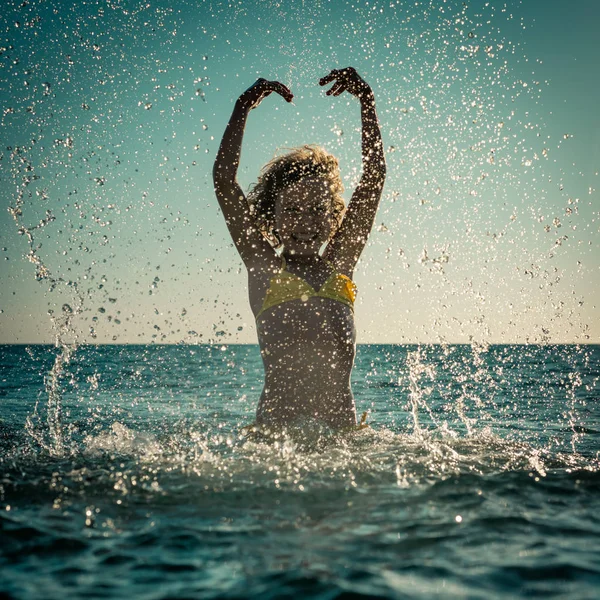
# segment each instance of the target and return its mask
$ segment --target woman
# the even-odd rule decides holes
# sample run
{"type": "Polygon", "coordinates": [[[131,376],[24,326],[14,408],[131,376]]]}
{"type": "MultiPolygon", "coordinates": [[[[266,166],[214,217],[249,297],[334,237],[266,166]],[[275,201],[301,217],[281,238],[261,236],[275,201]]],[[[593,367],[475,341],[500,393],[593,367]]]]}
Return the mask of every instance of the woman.
{"type": "Polygon", "coordinates": [[[356,289],[352,281],[353,272],[370,233],[383,188],[386,168],[373,91],[352,67],[333,71],[319,81],[321,86],[333,83],[326,95],[338,96],[346,91],[360,101],[362,125],[362,175],[346,211],[341,198],[342,187],[337,160],[322,149],[314,146],[305,146],[273,160],[262,169],[258,182],[247,199],[236,180],[244,129],[249,112],[274,91],[290,103],[293,98],[291,91],[279,82],[260,79],[239,97],[223,137],[213,170],[215,191],[232,238],[248,271],[249,301],[256,319],[258,339],[265,370],[265,383],[257,411],[256,424],[277,428],[314,420],[337,430],[356,427],[356,413],[350,380],[355,354],[355,331],[353,307],[356,289]]]}

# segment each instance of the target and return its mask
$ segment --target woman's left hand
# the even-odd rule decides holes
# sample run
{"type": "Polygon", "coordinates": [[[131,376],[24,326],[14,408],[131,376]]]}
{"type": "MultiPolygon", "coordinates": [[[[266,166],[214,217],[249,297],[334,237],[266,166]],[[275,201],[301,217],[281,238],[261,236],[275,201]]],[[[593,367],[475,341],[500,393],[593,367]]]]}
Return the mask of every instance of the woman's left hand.
{"type": "Polygon", "coordinates": [[[359,99],[359,100],[371,94],[371,88],[358,74],[356,70],[352,67],[348,67],[343,69],[334,69],[326,76],[320,79],[319,84],[322,86],[329,84],[327,83],[335,82],[333,86],[325,93],[328,95],[339,96],[342,92],[347,91],[359,99]]]}

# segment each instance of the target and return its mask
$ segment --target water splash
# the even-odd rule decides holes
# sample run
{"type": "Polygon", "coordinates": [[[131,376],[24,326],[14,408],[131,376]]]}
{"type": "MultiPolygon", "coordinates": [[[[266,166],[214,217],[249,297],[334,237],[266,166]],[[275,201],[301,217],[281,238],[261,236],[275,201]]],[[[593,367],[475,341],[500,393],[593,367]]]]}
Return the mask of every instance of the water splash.
{"type": "Polygon", "coordinates": [[[456,410],[459,417],[466,427],[468,436],[474,433],[474,424],[484,418],[485,414],[483,411],[485,404],[476,390],[482,385],[488,395],[488,402],[493,401],[493,392],[495,385],[493,378],[489,372],[484,357],[485,353],[489,350],[489,344],[472,342],[471,349],[475,369],[468,378],[463,378],[461,385],[461,392],[457,399],[456,410]],[[471,403],[473,407],[477,410],[477,418],[470,418],[467,414],[467,403],[471,403]]]}
{"type": "Polygon", "coordinates": [[[81,312],[83,305],[83,298],[78,289],[77,282],[66,280],[60,276],[54,275],[39,254],[41,243],[36,243],[34,233],[56,220],[50,209],[46,210],[46,216],[33,226],[25,226],[23,210],[29,186],[40,178],[35,174],[33,164],[27,157],[25,148],[18,147],[13,149],[10,156],[14,167],[13,175],[17,182],[17,192],[14,204],[7,209],[15,221],[19,234],[26,237],[29,250],[26,256],[29,262],[35,265],[35,280],[48,284],[48,292],[53,293],[60,287],[66,288],[68,295],[72,298],[71,303],[64,303],[57,314],[51,307],[48,311],[54,334],[54,343],[58,351],[52,368],[45,377],[45,391],[47,395],[45,428],[39,421],[37,403],[33,414],[26,419],[26,431],[38,444],[53,455],[62,456],[66,449],[63,430],[62,397],[62,388],[61,383],[67,372],[67,367],[77,346],[75,341],[69,341],[75,332],[72,324],[75,316],[81,312]]]}
{"type": "Polygon", "coordinates": [[[255,441],[233,430],[227,433],[191,430],[176,426],[167,434],[158,435],[130,428],[116,421],[108,430],[86,437],[80,449],[81,455],[90,458],[108,457],[123,466],[110,476],[111,481],[119,481],[121,493],[132,491],[131,479],[154,480],[156,489],[167,489],[174,478],[185,486],[205,486],[212,490],[266,487],[304,492],[310,489],[337,487],[341,483],[347,489],[366,487],[373,485],[392,485],[405,488],[417,485],[427,485],[452,477],[464,475],[486,475],[515,471],[531,472],[534,476],[545,477],[549,470],[566,469],[599,470],[599,461],[567,453],[557,453],[525,443],[507,440],[495,434],[487,427],[466,438],[440,428],[434,432],[416,431],[409,434],[399,434],[387,429],[366,429],[347,435],[325,434],[315,438],[309,431],[305,438],[285,434],[273,442],[255,441]]]}
{"type": "Polygon", "coordinates": [[[433,390],[432,386],[422,387],[422,377],[425,376],[432,382],[435,378],[435,370],[433,365],[425,363],[424,354],[420,346],[416,351],[409,352],[407,358],[407,364],[409,371],[409,398],[413,422],[413,429],[414,435],[418,438],[424,437],[419,422],[419,406],[425,409],[434,423],[436,422],[430,409],[426,401],[427,396],[430,395],[433,390]]]}

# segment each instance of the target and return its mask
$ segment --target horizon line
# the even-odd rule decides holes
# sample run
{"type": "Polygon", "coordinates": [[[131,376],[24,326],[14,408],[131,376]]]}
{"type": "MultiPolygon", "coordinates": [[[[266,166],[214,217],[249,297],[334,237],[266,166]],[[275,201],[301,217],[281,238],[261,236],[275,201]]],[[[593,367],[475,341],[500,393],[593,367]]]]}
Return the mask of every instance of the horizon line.
{"type": "MultiPolygon", "coordinates": [[[[477,342],[365,342],[357,343],[356,346],[468,346],[474,345],[501,346],[556,346],[560,345],[581,346],[600,346],[600,341],[595,342],[495,342],[475,341],[477,342]]],[[[258,342],[253,343],[233,342],[207,342],[199,343],[177,342],[168,343],[160,342],[149,342],[145,343],[137,342],[104,342],[94,343],[85,342],[81,343],[67,343],[63,346],[72,347],[130,346],[184,346],[195,347],[200,346],[204,347],[233,346],[259,346],[258,342]]],[[[0,342],[0,346],[47,346],[60,347],[53,342],[0,342]]]]}

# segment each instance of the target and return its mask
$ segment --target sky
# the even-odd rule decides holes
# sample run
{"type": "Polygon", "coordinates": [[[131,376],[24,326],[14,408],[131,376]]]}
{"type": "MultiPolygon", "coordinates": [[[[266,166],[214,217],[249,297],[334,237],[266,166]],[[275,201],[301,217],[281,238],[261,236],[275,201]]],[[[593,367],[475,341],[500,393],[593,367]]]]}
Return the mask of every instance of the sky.
{"type": "Polygon", "coordinates": [[[359,290],[356,307],[358,343],[599,343],[600,114],[599,41],[600,4],[594,0],[496,1],[415,0],[407,1],[246,0],[237,2],[93,0],[82,2],[5,1],[0,9],[1,52],[0,177],[0,343],[72,342],[92,343],[256,343],[255,324],[248,305],[245,270],[232,245],[212,190],[211,167],[236,98],[259,77],[279,80],[295,92],[294,106],[273,95],[249,115],[238,178],[245,190],[255,181],[260,169],[276,152],[307,143],[320,144],[339,158],[347,202],[361,173],[359,104],[350,96],[326,97],[317,80],[334,68],[354,66],[375,91],[387,162],[387,179],[375,226],[354,277],[359,290]]]}

